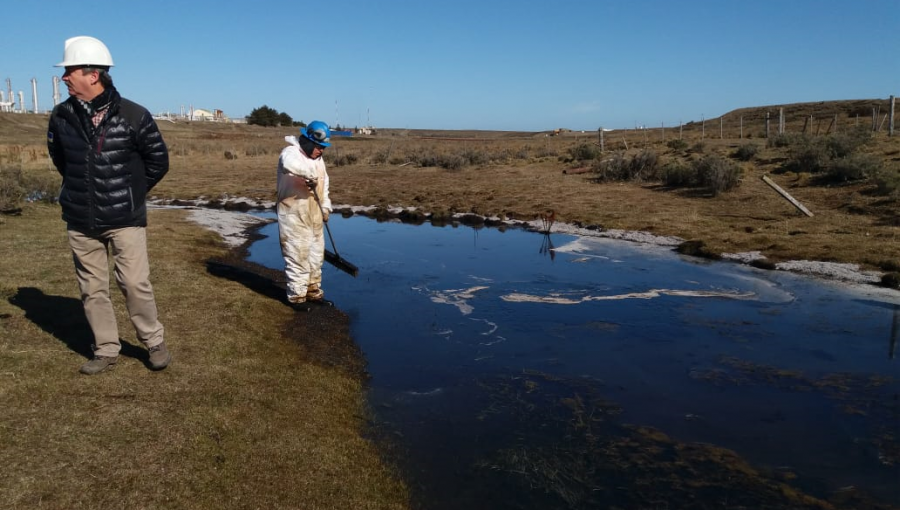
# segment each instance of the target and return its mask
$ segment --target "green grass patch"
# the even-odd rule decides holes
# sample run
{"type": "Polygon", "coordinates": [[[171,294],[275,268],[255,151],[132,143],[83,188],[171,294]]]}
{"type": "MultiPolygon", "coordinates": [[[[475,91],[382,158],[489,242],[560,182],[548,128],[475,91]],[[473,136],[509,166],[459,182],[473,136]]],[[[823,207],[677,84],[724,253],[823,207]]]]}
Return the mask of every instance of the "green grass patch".
{"type": "MultiPolygon", "coordinates": [[[[64,228],[56,205],[26,203],[22,215],[7,218],[0,232],[0,406],[0,462],[5,473],[0,482],[5,509],[133,508],[406,508],[408,496],[403,483],[381,460],[373,445],[362,437],[365,412],[362,380],[349,370],[324,362],[311,353],[312,315],[299,316],[280,302],[232,279],[215,276],[206,269],[207,260],[227,254],[218,237],[186,219],[184,210],[151,210],[148,232],[152,281],[174,363],[163,372],[152,372],[144,366],[145,349],[135,339],[120,292],[111,291],[124,347],[116,370],[91,377],[77,373],[92,340],[82,310],[64,228]],[[309,334],[299,339],[284,332],[309,334]]],[[[339,316],[336,340],[352,343],[339,316]]]]}

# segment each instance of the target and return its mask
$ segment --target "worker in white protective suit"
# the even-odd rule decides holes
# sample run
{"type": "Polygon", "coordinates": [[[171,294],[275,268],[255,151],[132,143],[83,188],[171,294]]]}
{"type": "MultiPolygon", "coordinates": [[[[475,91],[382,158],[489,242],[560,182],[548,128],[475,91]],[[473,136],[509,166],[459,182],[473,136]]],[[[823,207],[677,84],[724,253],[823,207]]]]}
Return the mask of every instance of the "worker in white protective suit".
{"type": "Polygon", "coordinates": [[[287,285],[287,301],[297,309],[307,310],[305,302],[326,303],[321,283],[325,247],[323,227],[332,209],[329,193],[329,179],[322,156],[324,149],[330,146],[330,129],[324,122],[314,121],[300,130],[301,136],[288,136],[284,138],[289,145],[280,153],[277,180],[277,210],[280,244],[284,260],[287,285]]]}

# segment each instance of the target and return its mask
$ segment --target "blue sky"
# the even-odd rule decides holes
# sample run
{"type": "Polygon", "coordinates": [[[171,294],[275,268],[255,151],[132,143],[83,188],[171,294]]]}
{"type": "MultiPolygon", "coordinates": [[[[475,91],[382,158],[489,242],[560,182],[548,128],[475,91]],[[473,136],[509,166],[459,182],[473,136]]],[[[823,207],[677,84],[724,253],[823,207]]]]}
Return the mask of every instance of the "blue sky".
{"type": "Polygon", "coordinates": [[[52,107],[52,76],[61,70],[52,66],[62,60],[64,40],[75,35],[92,35],[107,43],[116,64],[111,73],[120,92],[155,113],[186,108],[222,109],[230,117],[242,117],[263,104],[306,122],[319,118],[333,125],[428,129],[545,130],[560,127],[581,130],[667,125],[716,117],[736,108],[827,100],[881,98],[900,94],[900,0],[690,0],[546,1],[399,0],[318,2],[262,0],[251,2],[195,1],[107,2],[22,1],[7,7],[0,39],[0,90],[6,91],[6,79],[10,77],[14,92],[24,91],[26,107],[32,107],[31,78],[37,78],[40,109],[52,107]]]}

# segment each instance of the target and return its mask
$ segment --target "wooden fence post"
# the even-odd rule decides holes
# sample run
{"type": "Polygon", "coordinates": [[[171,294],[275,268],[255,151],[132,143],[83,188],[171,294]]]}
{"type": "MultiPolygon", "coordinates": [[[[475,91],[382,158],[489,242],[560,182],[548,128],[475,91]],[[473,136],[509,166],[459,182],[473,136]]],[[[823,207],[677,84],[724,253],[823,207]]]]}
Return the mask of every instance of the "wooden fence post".
{"type": "Polygon", "coordinates": [[[765,138],[768,139],[770,135],[770,114],[767,110],[765,120],[765,138]]]}
{"type": "Polygon", "coordinates": [[[891,95],[890,98],[890,118],[888,136],[892,137],[894,133],[894,123],[895,101],[895,96],[891,95]]]}

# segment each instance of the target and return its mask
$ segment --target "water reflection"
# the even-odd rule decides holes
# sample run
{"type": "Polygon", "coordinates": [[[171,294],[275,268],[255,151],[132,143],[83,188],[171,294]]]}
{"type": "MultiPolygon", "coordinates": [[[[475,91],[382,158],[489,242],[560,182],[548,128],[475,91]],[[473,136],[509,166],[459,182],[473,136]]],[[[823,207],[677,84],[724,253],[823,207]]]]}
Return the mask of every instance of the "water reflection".
{"type": "MultiPolygon", "coordinates": [[[[329,298],[352,317],[354,337],[366,354],[372,379],[369,398],[377,419],[403,458],[414,490],[423,508],[654,508],[666,501],[669,508],[818,508],[818,499],[840,508],[900,504],[900,375],[894,356],[898,326],[897,297],[874,296],[788,274],[683,257],[667,249],[603,239],[486,228],[417,226],[335,216],[330,225],[344,256],[360,267],[357,280],[326,266],[323,285],[329,298]]],[[[268,226],[265,239],[252,246],[250,260],[280,269],[276,226],[268,226]]]]}
{"type": "Polygon", "coordinates": [[[893,320],[892,325],[890,339],[889,358],[894,360],[896,347],[897,343],[898,333],[900,333],[900,306],[895,305],[894,308],[893,320]]]}

